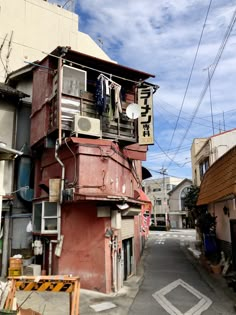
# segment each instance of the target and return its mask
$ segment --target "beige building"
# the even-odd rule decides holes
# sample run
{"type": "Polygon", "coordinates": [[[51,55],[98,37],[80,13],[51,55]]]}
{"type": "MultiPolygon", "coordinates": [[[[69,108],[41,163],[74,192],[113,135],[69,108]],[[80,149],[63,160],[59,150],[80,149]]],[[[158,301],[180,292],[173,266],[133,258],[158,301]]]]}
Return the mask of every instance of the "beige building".
{"type": "Polygon", "coordinates": [[[225,153],[233,147],[236,143],[236,128],[231,130],[214,135],[208,138],[197,138],[193,141],[191,149],[192,173],[193,184],[199,186],[200,186],[203,176],[208,168],[218,159],[225,153]]]}
{"type": "Polygon", "coordinates": [[[235,180],[236,176],[236,146],[234,146],[216,161],[209,169],[202,180],[197,204],[200,206],[206,206],[209,212],[214,216],[216,216],[216,233],[218,246],[232,262],[232,270],[236,271],[236,201],[235,197],[236,193],[236,184],[235,180]]]}
{"type": "Polygon", "coordinates": [[[0,0],[0,42],[2,63],[0,65],[0,82],[3,82],[9,73],[29,63],[33,63],[37,60],[41,60],[57,46],[69,46],[73,50],[105,60],[112,61],[98,45],[93,41],[89,35],[78,31],[79,17],[75,13],[68,11],[57,5],[48,2],[44,0],[0,0]]]}
{"type": "Polygon", "coordinates": [[[184,205],[185,197],[188,192],[191,185],[192,185],[192,181],[191,180],[187,178],[183,180],[175,187],[168,193],[169,197],[169,210],[170,224],[172,228],[186,228],[189,226],[188,217],[188,212],[184,205]]]}
{"type": "Polygon", "coordinates": [[[151,201],[153,206],[152,223],[155,226],[169,226],[170,222],[169,217],[169,197],[168,192],[169,192],[180,183],[183,179],[175,177],[167,177],[163,176],[162,178],[152,179],[145,180],[143,183],[144,191],[151,201]]]}

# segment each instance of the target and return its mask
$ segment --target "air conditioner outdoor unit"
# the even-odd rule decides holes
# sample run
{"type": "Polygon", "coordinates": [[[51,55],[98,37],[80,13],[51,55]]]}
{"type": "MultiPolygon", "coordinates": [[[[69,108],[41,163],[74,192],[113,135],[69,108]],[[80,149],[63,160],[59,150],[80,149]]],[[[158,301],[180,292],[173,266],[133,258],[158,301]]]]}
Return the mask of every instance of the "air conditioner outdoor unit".
{"type": "Polygon", "coordinates": [[[74,119],[73,127],[73,131],[76,135],[77,136],[81,134],[84,135],[92,136],[96,137],[100,137],[101,135],[100,120],[95,118],[88,117],[82,116],[78,114],[75,114],[74,119]]]}

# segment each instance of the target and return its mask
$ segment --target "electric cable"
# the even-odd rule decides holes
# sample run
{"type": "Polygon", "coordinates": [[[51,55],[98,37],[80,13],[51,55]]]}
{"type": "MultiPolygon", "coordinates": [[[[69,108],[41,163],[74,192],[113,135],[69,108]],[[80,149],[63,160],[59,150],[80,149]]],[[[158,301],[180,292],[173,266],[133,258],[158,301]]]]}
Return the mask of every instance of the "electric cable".
{"type": "MultiPolygon", "coordinates": [[[[221,57],[228,40],[234,25],[236,21],[236,9],[235,9],[232,17],[225,34],[220,47],[218,51],[214,61],[212,65],[213,65],[213,69],[209,74],[209,80],[208,77],[200,95],[200,97],[198,101],[189,124],[188,128],[187,128],[185,133],[181,140],[179,145],[174,155],[173,160],[177,154],[179,149],[183,143],[189,131],[193,121],[197,113],[203,99],[207,90],[208,86],[211,81],[216,69],[221,57]]],[[[172,161],[171,161],[168,166],[168,167],[171,165],[172,161]]]]}
{"type": "Polygon", "coordinates": [[[177,128],[178,124],[182,111],[185,100],[189,86],[192,76],[193,71],[196,61],[198,54],[198,53],[201,43],[204,31],[207,19],[208,19],[209,12],[211,7],[212,0],[210,0],[207,11],[205,19],[203,25],[200,37],[197,48],[194,58],[194,60],[191,68],[190,73],[185,91],[184,95],[179,112],[174,129],[169,146],[169,148],[171,147],[174,136],[177,128]]]}
{"type": "MultiPolygon", "coordinates": [[[[116,75],[91,67],[87,66],[71,60],[64,58],[61,57],[41,50],[21,43],[15,42],[17,41],[12,41],[12,43],[20,46],[34,50],[39,52],[47,56],[49,56],[53,57],[57,59],[61,58],[63,62],[67,62],[71,64],[75,65],[100,73],[117,78],[121,80],[131,82],[136,84],[139,85],[143,82],[141,81],[137,81],[129,79],[116,75]]],[[[40,65],[37,64],[32,62],[33,63],[32,64],[40,66],[40,65]]],[[[26,62],[30,64],[31,62],[26,62]]],[[[1,36],[0,39],[3,39],[1,36]]],[[[10,41],[8,40],[6,39],[6,41],[10,41]]],[[[140,72],[142,72],[141,70],[140,72]]]]}

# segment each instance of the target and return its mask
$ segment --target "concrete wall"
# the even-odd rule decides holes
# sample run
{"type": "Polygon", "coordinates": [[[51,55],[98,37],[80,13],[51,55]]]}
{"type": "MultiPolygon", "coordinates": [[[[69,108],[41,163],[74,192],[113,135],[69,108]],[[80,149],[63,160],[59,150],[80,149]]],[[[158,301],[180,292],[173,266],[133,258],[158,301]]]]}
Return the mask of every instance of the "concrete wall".
{"type": "Polygon", "coordinates": [[[194,185],[200,186],[201,180],[200,181],[199,163],[208,156],[209,158],[209,162],[210,166],[225,153],[236,144],[236,130],[232,130],[216,135],[209,138],[194,139],[191,149],[192,171],[192,176],[194,185]],[[205,144],[208,140],[209,144],[205,144]]]}
{"type": "MultiPolygon", "coordinates": [[[[5,143],[10,147],[14,147],[15,142],[14,139],[15,116],[15,104],[14,104],[2,98],[0,100],[0,141],[4,142],[5,143]]],[[[5,192],[6,193],[10,193],[12,190],[12,184],[13,186],[12,179],[13,172],[12,165],[12,161],[5,161],[4,176],[4,181],[3,185],[5,192]]]]}
{"type": "Polygon", "coordinates": [[[199,186],[200,184],[200,178],[199,165],[197,162],[197,157],[198,153],[204,145],[206,142],[208,138],[196,138],[195,140],[194,138],[191,148],[191,154],[192,172],[192,178],[193,184],[199,186]]]}
{"type": "Polygon", "coordinates": [[[182,215],[187,213],[181,209],[181,194],[184,189],[191,186],[191,182],[190,181],[186,182],[186,181],[182,184],[184,185],[181,185],[175,190],[171,194],[169,198],[169,207],[170,219],[172,228],[183,228],[182,219],[182,215]]]}
{"type": "Polygon", "coordinates": [[[165,185],[165,189],[163,191],[163,178],[152,179],[150,180],[145,180],[143,184],[144,186],[145,192],[146,194],[152,202],[153,206],[154,212],[161,213],[165,213],[165,211],[168,207],[167,204],[167,200],[165,205],[163,205],[164,199],[164,197],[169,200],[169,196],[167,193],[171,190],[167,190],[167,185],[173,185],[177,186],[183,179],[174,177],[165,177],[164,181],[165,185]],[[155,205],[155,200],[157,200],[158,199],[162,201],[162,205],[155,205]],[[154,189],[158,189],[159,188],[162,190],[158,191],[154,191],[154,189]]]}
{"type": "Polygon", "coordinates": [[[223,241],[230,242],[231,244],[230,225],[230,220],[232,219],[236,219],[236,211],[234,199],[229,200],[224,202],[220,202],[210,206],[210,209],[211,213],[215,213],[215,216],[217,216],[216,222],[217,220],[216,231],[217,237],[218,239],[223,241]],[[223,209],[224,206],[228,206],[230,215],[229,216],[224,214],[223,209]]]}
{"type": "MultiPolygon", "coordinates": [[[[58,46],[69,46],[74,50],[102,59],[111,61],[110,59],[100,47],[86,34],[78,31],[78,15],[64,9],[55,5],[42,0],[33,0],[29,1],[21,0],[0,0],[0,24],[1,34],[0,43],[2,44],[5,36],[7,36],[1,55],[4,65],[8,67],[8,73],[9,73],[27,64],[24,62],[34,62],[42,59],[46,56],[43,52],[49,53],[58,46]],[[8,46],[10,39],[12,33],[12,40],[10,45],[11,51],[10,56],[7,61],[8,46]]],[[[0,81],[4,82],[6,75],[2,63],[0,66],[0,81]]]]}
{"type": "Polygon", "coordinates": [[[231,130],[233,131],[225,132],[216,136],[213,136],[211,139],[211,149],[212,147],[211,154],[211,164],[215,162],[218,159],[231,148],[236,145],[236,130],[231,130]]]}

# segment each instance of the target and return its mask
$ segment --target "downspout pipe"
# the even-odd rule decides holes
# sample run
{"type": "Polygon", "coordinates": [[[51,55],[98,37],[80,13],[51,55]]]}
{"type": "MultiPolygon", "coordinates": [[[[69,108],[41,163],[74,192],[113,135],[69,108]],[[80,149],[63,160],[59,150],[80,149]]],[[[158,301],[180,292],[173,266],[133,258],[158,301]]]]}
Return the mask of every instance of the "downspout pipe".
{"type": "MultiPolygon", "coordinates": [[[[58,155],[58,151],[60,147],[59,140],[59,139],[56,140],[55,153],[55,158],[60,165],[62,170],[61,177],[60,197],[60,202],[59,200],[60,205],[62,204],[63,200],[63,194],[65,183],[65,167],[63,163],[60,159],[58,155]]],[[[60,241],[61,237],[61,209],[59,206],[58,221],[58,241],[60,241]]]]}
{"type": "Polygon", "coordinates": [[[48,274],[51,275],[52,273],[52,243],[58,244],[57,243],[59,242],[56,240],[50,240],[49,245],[49,260],[48,264],[49,264],[48,270],[48,274]]]}

